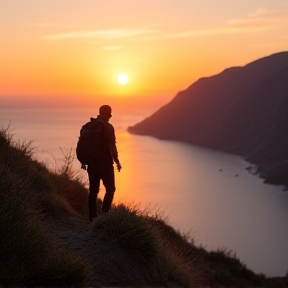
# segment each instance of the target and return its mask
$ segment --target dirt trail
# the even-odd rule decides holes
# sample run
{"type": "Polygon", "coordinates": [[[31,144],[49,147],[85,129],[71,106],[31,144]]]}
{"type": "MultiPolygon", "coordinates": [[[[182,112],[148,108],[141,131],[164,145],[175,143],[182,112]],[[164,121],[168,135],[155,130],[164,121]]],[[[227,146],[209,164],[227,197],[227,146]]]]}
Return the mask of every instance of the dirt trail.
{"type": "Polygon", "coordinates": [[[64,219],[55,219],[45,216],[42,220],[43,226],[52,234],[54,239],[59,246],[59,247],[69,251],[73,255],[79,258],[90,266],[91,270],[91,274],[86,284],[96,287],[99,280],[93,271],[97,271],[96,267],[100,259],[98,258],[94,248],[101,240],[101,235],[97,235],[92,228],[92,224],[90,224],[88,220],[81,219],[74,217],[70,216],[64,219]]]}

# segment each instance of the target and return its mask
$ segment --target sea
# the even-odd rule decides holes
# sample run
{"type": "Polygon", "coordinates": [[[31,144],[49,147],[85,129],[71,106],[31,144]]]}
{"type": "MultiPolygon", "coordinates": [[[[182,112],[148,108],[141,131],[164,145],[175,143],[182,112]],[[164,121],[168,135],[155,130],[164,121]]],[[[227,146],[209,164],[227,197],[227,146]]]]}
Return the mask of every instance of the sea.
{"type": "MultiPolygon", "coordinates": [[[[268,276],[284,276],[288,270],[288,195],[284,187],[266,184],[256,175],[250,173],[246,168],[254,166],[245,161],[242,157],[223,153],[174,141],[161,140],[147,136],[132,135],[127,132],[127,127],[136,124],[153,113],[153,109],[144,109],[137,111],[115,111],[110,121],[115,127],[119,157],[123,168],[120,173],[115,170],[116,188],[114,203],[125,203],[138,206],[152,214],[157,214],[164,218],[168,224],[194,241],[195,245],[203,247],[208,250],[228,250],[250,269],[257,273],[262,273],[268,276]]],[[[59,171],[64,162],[65,156],[70,153],[75,156],[75,149],[81,127],[93,117],[97,117],[97,111],[90,108],[68,109],[38,109],[0,108],[0,128],[9,128],[16,141],[31,141],[34,148],[34,157],[39,161],[44,162],[51,171],[59,171]]],[[[80,169],[80,164],[75,157],[72,168],[82,178],[84,183],[88,185],[86,171],[80,169]]],[[[103,198],[106,189],[101,185],[99,197],[103,198]]]]}

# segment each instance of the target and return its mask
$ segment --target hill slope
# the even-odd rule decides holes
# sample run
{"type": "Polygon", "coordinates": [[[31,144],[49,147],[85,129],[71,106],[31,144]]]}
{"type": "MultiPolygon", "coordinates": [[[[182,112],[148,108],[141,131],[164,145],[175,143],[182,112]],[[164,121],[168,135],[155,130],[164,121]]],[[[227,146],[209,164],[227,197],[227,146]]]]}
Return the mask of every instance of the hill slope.
{"type": "Polygon", "coordinates": [[[221,73],[207,78],[201,78],[184,91],[179,92],[173,100],[148,118],[128,129],[132,133],[152,136],[162,139],[178,140],[205,147],[243,156],[249,161],[257,165],[261,176],[271,183],[288,185],[288,113],[288,52],[281,52],[255,61],[243,67],[235,67],[225,70],[221,73]]]}

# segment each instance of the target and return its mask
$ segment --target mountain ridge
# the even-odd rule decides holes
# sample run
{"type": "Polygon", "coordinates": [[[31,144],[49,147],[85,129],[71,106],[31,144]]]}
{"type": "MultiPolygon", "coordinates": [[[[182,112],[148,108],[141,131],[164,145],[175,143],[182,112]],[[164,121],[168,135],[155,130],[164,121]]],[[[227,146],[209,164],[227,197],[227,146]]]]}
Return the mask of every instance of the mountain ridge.
{"type": "Polygon", "coordinates": [[[172,100],[149,117],[129,128],[128,131],[135,134],[148,135],[161,139],[181,141],[192,144],[242,156],[248,161],[257,165],[260,176],[270,183],[288,186],[288,138],[287,134],[288,122],[287,112],[288,108],[288,52],[280,52],[254,61],[242,67],[232,67],[224,70],[220,73],[209,77],[201,78],[184,90],[179,92],[172,100]]]}

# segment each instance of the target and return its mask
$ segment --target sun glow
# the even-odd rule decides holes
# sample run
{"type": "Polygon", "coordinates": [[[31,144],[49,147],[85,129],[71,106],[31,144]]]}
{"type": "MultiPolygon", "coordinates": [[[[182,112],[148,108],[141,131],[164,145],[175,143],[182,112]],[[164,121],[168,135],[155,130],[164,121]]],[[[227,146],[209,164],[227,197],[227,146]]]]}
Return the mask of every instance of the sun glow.
{"type": "Polygon", "coordinates": [[[118,76],[118,83],[122,85],[124,85],[128,83],[128,79],[129,80],[127,75],[123,74],[122,74],[118,76]]]}

